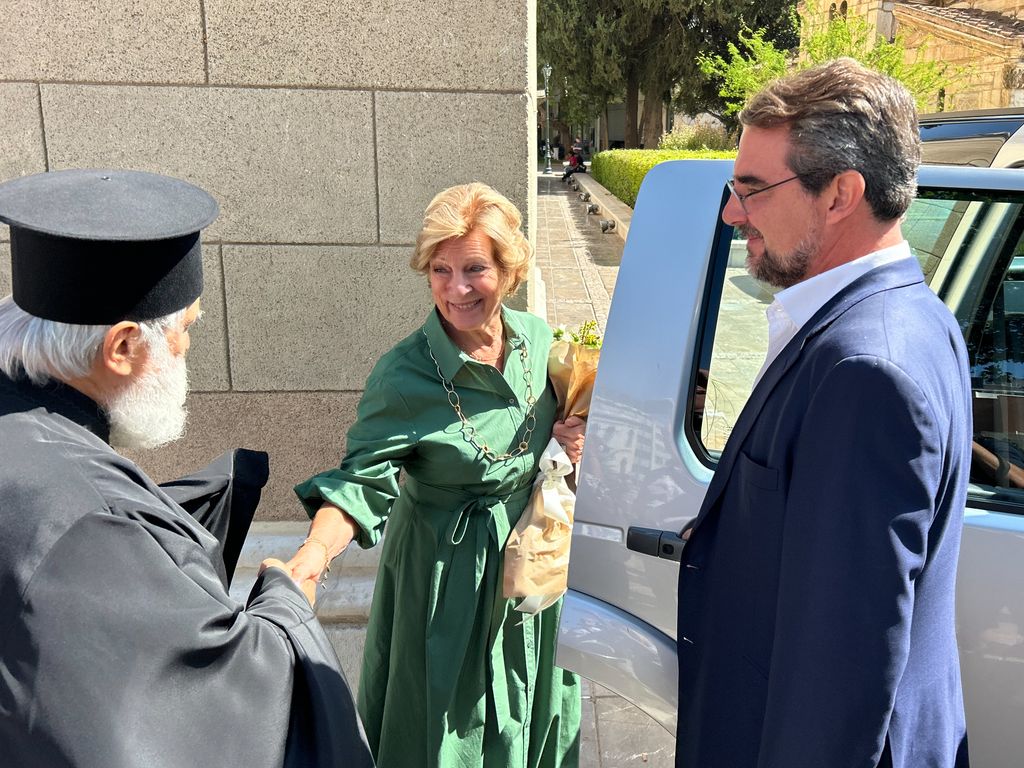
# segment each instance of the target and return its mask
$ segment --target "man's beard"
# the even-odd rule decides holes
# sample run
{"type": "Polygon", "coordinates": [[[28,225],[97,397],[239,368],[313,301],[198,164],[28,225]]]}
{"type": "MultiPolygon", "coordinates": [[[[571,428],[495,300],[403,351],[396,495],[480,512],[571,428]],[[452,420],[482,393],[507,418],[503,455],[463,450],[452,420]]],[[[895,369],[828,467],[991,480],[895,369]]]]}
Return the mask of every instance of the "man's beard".
{"type": "MultiPolygon", "coordinates": [[[[816,228],[810,232],[795,246],[791,252],[785,255],[769,250],[762,239],[763,253],[757,260],[748,252],[746,263],[747,270],[755,278],[775,288],[788,288],[800,282],[806,278],[810,262],[816,256],[820,246],[820,239],[816,228]]],[[[743,236],[749,238],[750,234],[761,235],[758,231],[750,227],[743,227],[739,229],[743,236]]]]}
{"type": "Polygon", "coordinates": [[[187,370],[184,356],[174,356],[161,333],[150,341],[148,349],[149,357],[147,370],[140,378],[110,400],[105,407],[110,424],[110,444],[129,450],[155,448],[180,438],[184,432],[187,414],[185,403],[188,390],[187,370]]]}

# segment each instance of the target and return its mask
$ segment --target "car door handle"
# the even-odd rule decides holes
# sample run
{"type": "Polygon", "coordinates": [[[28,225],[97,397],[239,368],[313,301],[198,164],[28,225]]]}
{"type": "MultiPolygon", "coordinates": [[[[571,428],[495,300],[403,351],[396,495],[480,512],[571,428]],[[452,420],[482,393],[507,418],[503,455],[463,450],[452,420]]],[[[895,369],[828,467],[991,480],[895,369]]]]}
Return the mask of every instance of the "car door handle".
{"type": "Polygon", "coordinates": [[[677,562],[681,560],[681,555],[685,542],[678,533],[664,530],[632,526],[627,530],[626,545],[628,549],[644,554],[677,562]]]}

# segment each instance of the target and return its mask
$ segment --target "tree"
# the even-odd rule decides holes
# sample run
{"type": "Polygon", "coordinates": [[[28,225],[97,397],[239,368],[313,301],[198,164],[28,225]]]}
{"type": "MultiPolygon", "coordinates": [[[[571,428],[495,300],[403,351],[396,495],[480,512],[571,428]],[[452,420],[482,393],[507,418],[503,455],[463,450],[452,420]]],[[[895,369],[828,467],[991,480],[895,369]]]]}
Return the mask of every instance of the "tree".
{"type": "Polygon", "coordinates": [[[581,125],[591,121],[605,110],[609,102],[622,96],[623,80],[619,63],[620,56],[617,45],[616,0],[598,0],[586,3],[579,0],[541,0],[538,11],[538,48],[540,64],[550,63],[552,67],[552,91],[559,94],[561,106],[570,124],[581,125]]]}
{"type": "Polygon", "coordinates": [[[738,43],[728,42],[726,55],[702,56],[699,63],[706,76],[719,83],[719,94],[723,101],[726,115],[733,116],[739,112],[748,99],[771,81],[793,70],[803,69],[843,56],[850,57],[903,83],[913,95],[920,110],[929,111],[934,108],[937,94],[963,73],[960,69],[950,73],[948,65],[938,62],[921,60],[917,52],[911,57],[900,35],[890,42],[877,35],[874,28],[862,17],[851,18],[836,16],[824,22],[814,22],[806,15],[803,19],[804,35],[803,42],[795,53],[781,50],[766,38],[763,30],[752,31],[748,28],[737,34],[738,43]]]}
{"type": "MultiPolygon", "coordinates": [[[[721,99],[718,95],[716,84],[709,80],[699,66],[700,57],[725,52],[725,45],[747,27],[763,29],[766,38],[786,47],[795,46],[799,39],[793,0],[672,0],[664,5],[659,25],[664,32],[647,53],[644,80],[645,103],[669,101],[673,92],[677,94],[674,104],[689,115],[705,111],[721,113],[721,99]]],[[[647,136],[646,146],[656,146],[661,134],[661,126],[657,125],[645,132],[647,136]]]]}
{"type": "MultiPolygon", "coordinates": [[[[662,133],[661,109],[678,83],[689,92],[712,92],[702,81],[706,79],[697,62],[701,54],[717,50],[723,41],[734,38],[738,32],[747,26],[764,29],[768,38],[795,45],[797,38],[792,12],[793,0],[630,0],[627,26],[622,30],[624,38],[630,41],[629,56],[636,87],[644,93],[645,113],[643,136],[645,146],[656,147],[662,133]]],[[[627,78],[627,121],[630,116],[630,83],[627,78]]]]}
{"type": "Polygon", "coordinates": [[[638,100],[647,54],[652,45],[657,20],[650,15],[652,4],[678,0],[596,0],[584,3],[580,0],[541,0],[538,11],[538,48],[541,59],[551,63],[556,73],[556,83],[563,77],[570,96],[570,108],[580,117],[591,119],[605,110],[610,101],[624,98],[626,105],[626,146],[638,146],[636,117],[638,100]]]}
{"type": "Polygon", "coordinates": [[[553,83],[566,83],[567,105],[573,122],[585,123],[604,110],[611,100],[623,98],[626,105],[625,146],[638,147],[641,137],[637,117],[640,92],[644,94],[643,140],[646,146],[655,146],[662,132],[661,108],[681,80],[688,91],[701,93],[701,98],[686,103],[709,103],[718,98],[717,89],[697,64],[700,55],[726,51],[723,45],[747,27],[765,30],[766,38],[795,45],[796,37],[791,10],[795,0],[587,0],[540,0],[538,15],[538,48],[542,62],[550,62],[555,72],[553,83]]]}
{"type": "Polygon", "coordinates": [[[710,111],[728,124],[734,122],[734,116],[752,94],[757,92],[767,83],[784,75],[791,62],[789,51],[779,49],[770,41],[765,39],[762,30],[754,32],[744,28],[738,34],[739,45],[730,41],[726,45],[728,60],[720,54],[700,56],[698,63],[709,83],[720,82],[717,90],[719,109],[710,111]]]}
{"type": "Polygon", "coordinates": [[[779,50],[786,51],[799,45],[799,20],[793,4],[773,5],[768,6],[757,16],[752,12],[734,20],[729,24],[705,22],[696,26],[693,34],[695,38],[705,40],[695,55],[688,58],[686,72],[673,90],[673,106],[677,112],[694,115],[706,112],[718,118],[731,130],[735,127],[720,93],[721,85],[717,78],[707,73],[701,63],[704,59],[729,55],[732,43],[751,28],[764,30],[762,39],[769,41],[779,50]]]}

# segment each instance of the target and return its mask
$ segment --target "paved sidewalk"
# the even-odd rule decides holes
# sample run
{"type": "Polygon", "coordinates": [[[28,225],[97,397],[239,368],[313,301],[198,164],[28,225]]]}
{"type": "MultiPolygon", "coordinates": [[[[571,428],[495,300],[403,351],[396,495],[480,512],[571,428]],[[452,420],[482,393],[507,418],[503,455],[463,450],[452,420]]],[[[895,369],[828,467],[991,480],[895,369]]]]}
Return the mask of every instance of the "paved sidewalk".
{"type": "MultiPolygon", "coordinates": [[[[595,320],[604,332],[623,248],[623,240],[614,233],[602,234],[598,221],[602,217],[586,214],[586,204],[557,174],[537,174],[538,200],[537,262],[545,288],[547,321],[552,325],[564,325],[570,329],[587,320],[595,320]]],[[[674,738],[645,713],[611,692],[584,680],[581,740],[581,768],[625,768],[631,766],[644,766],[648,768],[671,768],[674,764],[674,738]]]]}
{"type": "Polygon", "coordinates": [[[608,311],[622,253],[623,240],[613,233],[601,234],[598,216],[586,214],[586,206],[568,184],[561,182],[559,173],[548,175],[537,173],[538,207],[537,260],[546,289],[546,311],[549,324],[575,328],[587,320],[596,320],[603,334],[607,321],[608,311]]]}

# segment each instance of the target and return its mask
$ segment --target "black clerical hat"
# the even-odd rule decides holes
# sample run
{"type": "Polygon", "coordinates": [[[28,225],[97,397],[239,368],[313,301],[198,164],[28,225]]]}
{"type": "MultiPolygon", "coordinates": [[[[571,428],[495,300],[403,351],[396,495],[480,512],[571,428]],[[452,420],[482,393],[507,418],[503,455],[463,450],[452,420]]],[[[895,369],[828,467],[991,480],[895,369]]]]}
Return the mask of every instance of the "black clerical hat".
{"type": "Polygon", "coordinates": [[[106,325],[125,320],[150,320],[190,306],[202,293],[202,266],[199,232],[216,218],[219,206],[208,193],[186,182],[161,175],[137,171],[76,169],[37,174],[0,184],[0,221],[10,224],[13,301],[30,315],[66,323],[106,325]]]}

